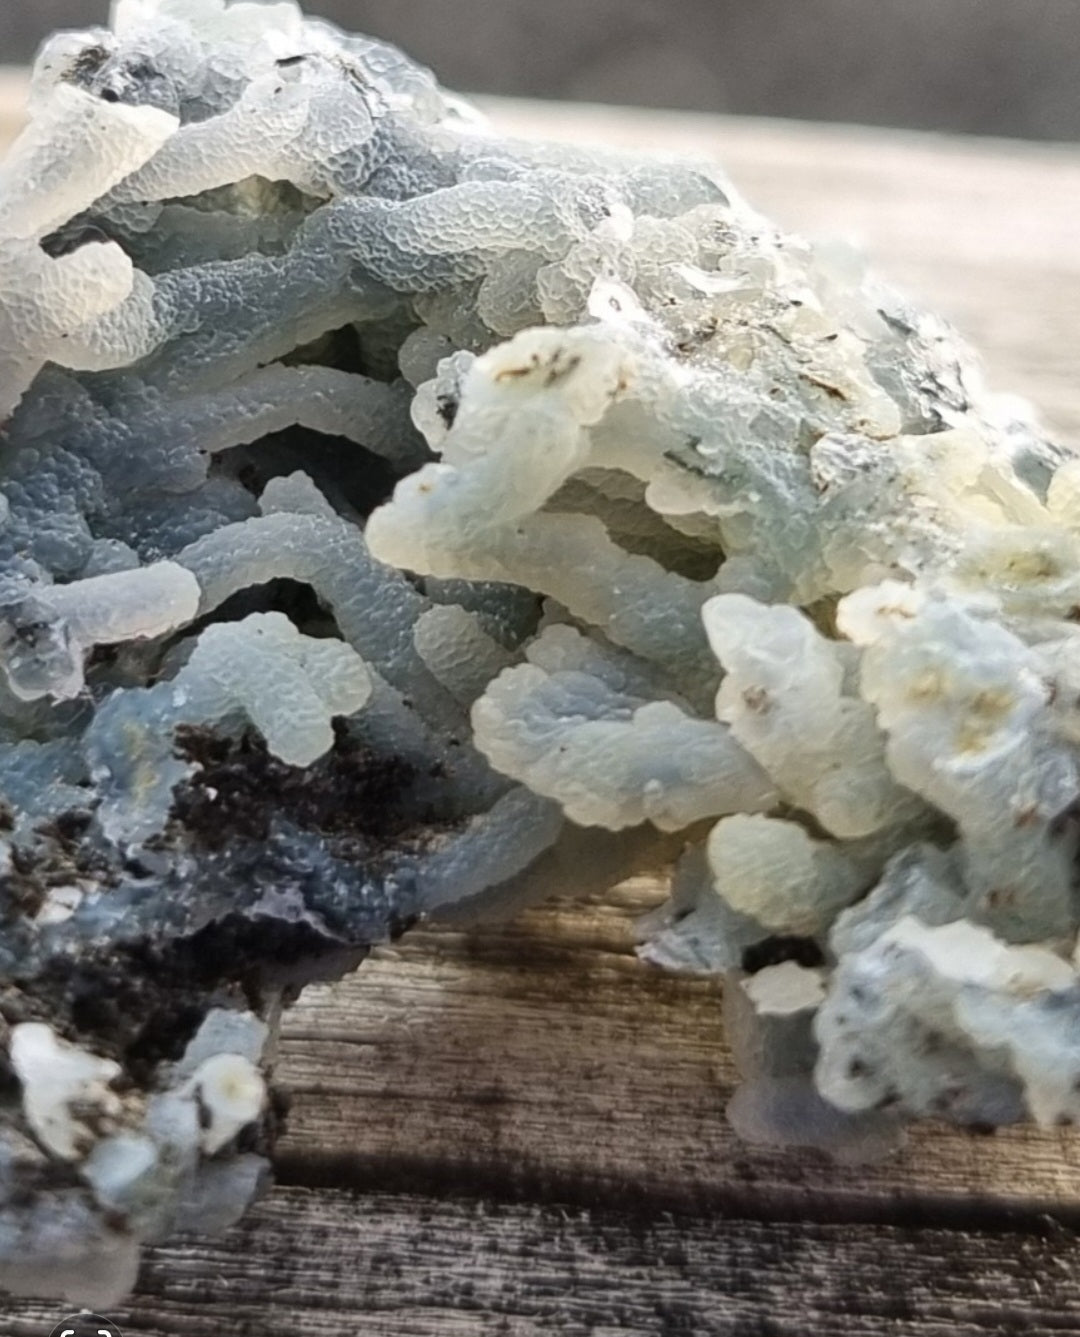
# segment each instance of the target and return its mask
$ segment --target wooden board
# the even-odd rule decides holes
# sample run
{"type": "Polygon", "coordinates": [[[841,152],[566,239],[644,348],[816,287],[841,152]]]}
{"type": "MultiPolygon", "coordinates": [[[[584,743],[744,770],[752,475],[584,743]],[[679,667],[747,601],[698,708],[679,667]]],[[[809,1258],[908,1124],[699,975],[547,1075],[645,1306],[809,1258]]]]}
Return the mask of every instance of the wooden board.
{"type": "Polygon", "coordinates": [[[0,65],[0,154],[4,151],[22,125],[25,113],[23,104],[25,99],[27,80],[25,72],[17,67],[0,65]]]}
{"type": "MultiPolygon", "coordinates": [[[[677,1215],[389,1195],[355,1197],[342,1191],[278,1190],[222,1241],[183,1241],[150,1254],[137,1301],[110,1315],[129,1336],[146,1337],[525,1337],[546,1332],[575,1337],[976,1337],[1015,1333],[1030,1337],[1080,1332],[1080,1243],[1049,1225],[1040,1232],[970,1233],[937,1229],[772,1223],[736,1218],[705,1220],[677,1215]]],[[[45,1337],[60,1314],[52,1307],[28,1305],[2,1329],[6,1337],[45,1337]]]]}
{"type": "MultiPolygon", "coordinates": [[[[1080,1223],[1080,1138],[1022,1130],[983,1139],[923,1126],[897,1158],[875,1167],[834,1167],[813,1156],[757,1150],[737,1144],[722,1118],[733,1077],[721,1040],[717,984],[659,974],[633,956],[633,923],[663,892],[642,881],[585,904],[568,896],[505,925],[417,930],[338,986],[310,990],[286,1023],[279,1076],[294,1089],[294,1110],[277,1165],[282,1186],[223,1242],[184,1242],[152,1254],[126,1325],[132,1332],[207,1337],[566,1332],[797,1334],[1080,1332],[1074,1227],[1080,1223]]],[[[1080,383],[1074,371],[1080,322],[1080,150],[851,129],[500,102],[490,110],[511,132],[612,141],[720,157],[759,206],[810,234],[858,232],[879,269],[956,319],[985,349],[996,386],[1036,398],[1055,427],[1080,439],[1080,383]]],[[[0,1305],[0,1334],[21,1337],[48,1332],[56,1306],[0,1305]]],[[[14,117],[0,87],[0,141],[14,117]]]]}
{"type": "Polygon", "coordinates": [[[476,1190],[527,1199],[554,1196],[573,1202],[643,1198],[673,1209],[749,1213],[790,1219],[911,1221],[928,1218],[966,1223],[1053,1211],[1080,1220],[1080,1136],[1021,1129],[982,1139],[951,1128],[922,1127],[898,1157],[874,1166],[840,1167],[814,1155],[749,1148],[735,1139],[722,1114],[735,1078],[721,1038],[719,985],[713,980],[672,976],[642,964],[633,954],[633,921],[664,893],[640,880],[584,905],[570,900],[538,908],[501,927],[415,931],[394,949],[381,951],[348,982],[310,991],[286,1020],[279,1075],[294,1090],[294,1106],[281,1155],[281,1173],[290,1183],[476,1190]]]}

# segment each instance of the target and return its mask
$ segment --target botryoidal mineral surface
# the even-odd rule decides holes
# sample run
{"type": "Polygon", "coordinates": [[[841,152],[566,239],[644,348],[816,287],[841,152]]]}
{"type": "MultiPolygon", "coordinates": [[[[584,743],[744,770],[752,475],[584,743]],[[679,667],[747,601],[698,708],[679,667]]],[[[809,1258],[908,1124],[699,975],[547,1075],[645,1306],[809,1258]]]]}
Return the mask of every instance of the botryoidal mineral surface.
{"type": "Polygon", "coordinates": [[[35,65],[29,125],[0,171],[0,771],[3,888],[0,936],[0,1284],[104,1305],[131,1286],[140,1242],[232,1222],[260,1187],[281,1111],[268,1080],[278,1014],[304,983],[352,969],[372,946],[444,907],[502,908],[549,889],[603,888],[636,871],[674,867],[670,902],[642,925],[642,955],[663,967],[725,974],[726,1026],[744,1077],[729,1114],[744,1136],[857,1157],[885,1153],[915,1116],[979,1125],[1071,1123],[1080,1113],[1077,845],[1080,750],[1080,461],[989,395],[957,335],[867,276],[851,252],[786,236],[750,209],[713,166],[506,141],[394,48],[304,18],[292,4],[118,0],[110,29],[55,36],[35,65]]]}

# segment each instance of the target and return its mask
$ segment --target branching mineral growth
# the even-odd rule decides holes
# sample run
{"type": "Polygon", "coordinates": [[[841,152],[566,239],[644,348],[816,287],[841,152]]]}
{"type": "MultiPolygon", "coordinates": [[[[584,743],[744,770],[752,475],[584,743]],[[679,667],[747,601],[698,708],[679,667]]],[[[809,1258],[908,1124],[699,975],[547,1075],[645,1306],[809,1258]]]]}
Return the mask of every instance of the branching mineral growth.
{"type": "Polygon", "coordinates": [[[745,1077],[730,1116],[748,1138],[821,1146],[842,1157],[884,1154],[921,1115],[981,1126],[1080,1118],[1077,848],[1080,781],[1080,460],[986,391],[961,339],[863,272],[856,256],[778,232],[711,165],[506,141],[396,49],[307,18],[289,1],[117,0],[109,29],[55,36],[37,59],[28,127],[0,171],[0,1026],[6,1075],[0,1112],[0,1283],[106,1306],[131,1285],[141,1242],[238,1217],[263,1180],[278,1118],[268,1060],[279,1010],[307,981],[344,974],[376,943],[443,907],[505,905],[576,879],[594,890],[641,869],[675,866],[670,903],[642,926],[642,956],[658,965],[727,975],[727,1026],[745,1077]]]}

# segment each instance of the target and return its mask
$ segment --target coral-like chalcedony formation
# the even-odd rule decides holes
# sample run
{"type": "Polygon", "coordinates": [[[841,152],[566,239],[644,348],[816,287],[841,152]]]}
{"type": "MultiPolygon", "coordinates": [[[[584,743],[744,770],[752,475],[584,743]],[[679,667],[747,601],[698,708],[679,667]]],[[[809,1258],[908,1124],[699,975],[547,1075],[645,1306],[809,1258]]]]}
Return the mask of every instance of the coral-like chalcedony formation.
{"type": "Polygon", "coordinates": [[[131,1285],[140,1241],[232,1221],[259,1188],[278,1117],[267,1080],[274,1021],[301,984],[353,968],[373,944],[445,906],[498,904],[675,865],[671,902],[643,927],[643,955],[662,966],[727,974],[727,1027],[745,1077],[730,1116],[749,1138],[821,1146],[848,1157],[886,1152],[910,1117],[1062,1125],[1080,1116],[1077,842],[1080,748],[1080,462],[988,397],[958,337],[864,274],[855,256],[777,232],[709,166],[505,141],[393,48],[304,18],[292,3],[118,0],[110,30],[56,36],[37,60],[29,126],[0,170],[0,783],[2,814],[0,1284],[104,1305],[131,1285]]]}

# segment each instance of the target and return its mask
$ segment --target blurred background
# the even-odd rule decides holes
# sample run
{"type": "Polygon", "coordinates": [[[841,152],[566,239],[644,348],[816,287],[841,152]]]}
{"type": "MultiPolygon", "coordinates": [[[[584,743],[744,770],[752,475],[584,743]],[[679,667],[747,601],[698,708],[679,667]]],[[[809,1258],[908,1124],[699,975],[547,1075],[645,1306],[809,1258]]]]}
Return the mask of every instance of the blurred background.
{"type": "MultiPolygon", "coordinates": [[[[307,0],[306,6],[341,23],[397,42],[437,70],[445,84],[464,90],[934,129],[1038,139],[1080,140],[1080,0],[307,0]]],[[[0,64],[28,61],[41,37],[58,26],[84,26],[104,19],[108,0],[0,0],[0,64]]]]}

